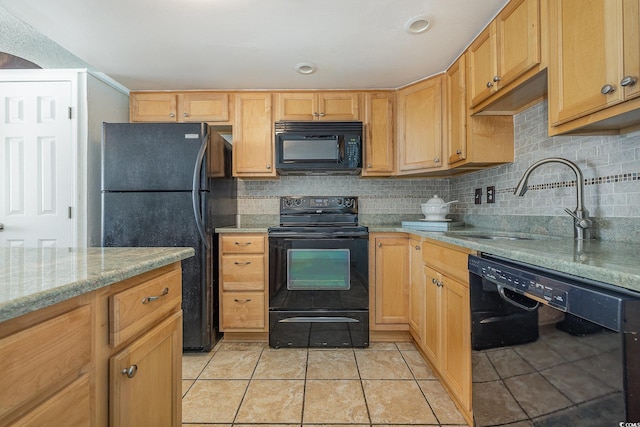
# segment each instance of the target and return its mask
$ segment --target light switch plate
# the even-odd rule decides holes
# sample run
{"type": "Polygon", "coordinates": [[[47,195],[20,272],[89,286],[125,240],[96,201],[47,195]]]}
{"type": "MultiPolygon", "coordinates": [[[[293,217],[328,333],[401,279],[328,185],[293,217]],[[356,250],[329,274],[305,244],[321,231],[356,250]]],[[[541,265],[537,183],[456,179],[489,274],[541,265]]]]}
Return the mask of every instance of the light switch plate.
{"type": "Polygon", "coordinates": [[[495,186],[488,186],[487,189],[487,203],[495,203],[495,186]]]}

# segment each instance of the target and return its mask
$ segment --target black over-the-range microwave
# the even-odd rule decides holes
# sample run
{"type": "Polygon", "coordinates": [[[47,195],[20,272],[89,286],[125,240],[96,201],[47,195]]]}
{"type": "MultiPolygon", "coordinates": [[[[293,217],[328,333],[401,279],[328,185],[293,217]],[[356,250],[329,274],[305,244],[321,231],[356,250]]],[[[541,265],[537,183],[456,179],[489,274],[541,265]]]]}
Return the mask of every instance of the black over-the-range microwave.
{"type": "Polygon", "coordinates": [[[363,123],[358,121],[340,122],[326,122],[276,121],[275,126],[275,154],[276,168],[279,174],[283,175],[292,174],[358,174],[362,167],[362,157],[363,123]]]}

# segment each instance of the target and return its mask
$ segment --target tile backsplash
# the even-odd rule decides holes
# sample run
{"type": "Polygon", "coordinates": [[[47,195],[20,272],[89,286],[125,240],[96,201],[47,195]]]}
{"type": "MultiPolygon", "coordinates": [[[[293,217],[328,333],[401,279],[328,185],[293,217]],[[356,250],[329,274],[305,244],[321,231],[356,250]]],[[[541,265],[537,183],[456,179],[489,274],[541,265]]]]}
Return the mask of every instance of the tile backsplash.
{"type": "MultiPolygon", "coordinates": [[[[562,210],[566,207],[573,210],[576,205],[575,174],[570,169],[558,163],[541,166],[533,172],[529,180],[529,190],[524,197],[514,196],[513,190],[529,165],[538,160],[549,157],[560,157],[573,161],[581,168],[585,181],[585,204],[591,216],[600,219],[601,224],[610,224],[620,217],[626,225],[640,218],[640,131],[617,136],[547,136],[547,104],[545,100],[514,116],[515,136],[515,162],[449,179],[411,179],[386,178],[370,179],[346,176],[331,177],[307,176],[285,176],[273,181],[240,180],[238,208],[240,215],[278,215],[278,198],[282,195],[355,195],[360,197],[360,212],[364,215],[387,215],[391,218],[414,219],[420,216],[420,205],[436,193],[446,201],[457,199],[459,203],[452,205],[451,212],[471,223],[474,216],[498,219],[504,224],[514,218],[520,224],[527,218],[539,217],[545,222],[545,217],[559,217],[555,222],[566,223],[568,215],[562,210]],[[495,186],[495,204],[486,204],[487,186],[495,186]],[[474,205],[474,191],[477,187],[482,189],[482,204],[474,205]]],[[[567,227],[558,227],[571,231],[570,219],[567,227]]]]}

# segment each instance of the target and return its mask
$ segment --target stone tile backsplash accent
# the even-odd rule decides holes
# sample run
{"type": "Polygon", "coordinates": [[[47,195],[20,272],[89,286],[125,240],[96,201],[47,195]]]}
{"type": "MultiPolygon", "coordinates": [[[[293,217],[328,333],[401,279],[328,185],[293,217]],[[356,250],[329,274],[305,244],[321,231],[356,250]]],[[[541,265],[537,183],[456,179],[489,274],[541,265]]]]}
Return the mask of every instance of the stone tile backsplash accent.
{"type": "MultiPolygon", "coordinates": [[[[436,194],[448,201],[458,199],[459,203],[451,205],[451,213],[471,224],[474,214],[489,218],[498,216],[496,224],[507,222],[522,223],[517,218],[542,217],[557,217],[562,224],[566,224],[564,208],[574,209],[576,205],[575,174],[562,164],[544,165],[535,170],[529,180],[529,191],[522,197],[514,196],[513,191],[524,172],[535,161],[549,157],[561,157],[575,162],[583,171],[585,182],[585,205],[591,216],[599,218],[598,224],[608,227],[618,219],[626,218],[625,225],[640,223],[640,131],[623,135],[607,136],[547,136],[547,102],[543,101],[514,116],[515,136],[515,162],[453,178],[363,178],[348,176],[284,176],[277,180],[239,180],[239,193],[238,208],[240,216],[275,215],[279,214],[278,199],[281,195],[359,195],[361,214],[371,218],[384,215],[389,218],[415,219],[421,217],[420,205],[436,194]],[[487,186],[495,186],[495,204],[486,204],[487,186]],[[482,188],[482,204],[474,205],[474,188],[482,188]]],[[[571,221],[567,230],[571,232],[571,221]]],[[[617,232],[609,237],[616,238],[617,232]]],[[[609,236],[606,232],[601,237],[609,236]]]]}

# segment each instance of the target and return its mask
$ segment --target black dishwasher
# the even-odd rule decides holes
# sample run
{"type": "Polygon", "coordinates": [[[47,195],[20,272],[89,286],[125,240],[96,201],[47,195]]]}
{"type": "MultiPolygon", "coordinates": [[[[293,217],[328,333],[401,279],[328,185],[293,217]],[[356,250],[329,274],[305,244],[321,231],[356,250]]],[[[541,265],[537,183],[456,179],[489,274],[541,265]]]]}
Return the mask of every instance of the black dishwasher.
{"type": "Polygon", "coordinates": [[[538,426],[601,426],[640,422],[640,294],[618,287],[541,268],[486,254],[469,257],[473,360],[473,411],[476,427],[514,424],[538,426]],[[559,315],[557,321],[545,325],[537,320],[542,307],[559,315]]]}

